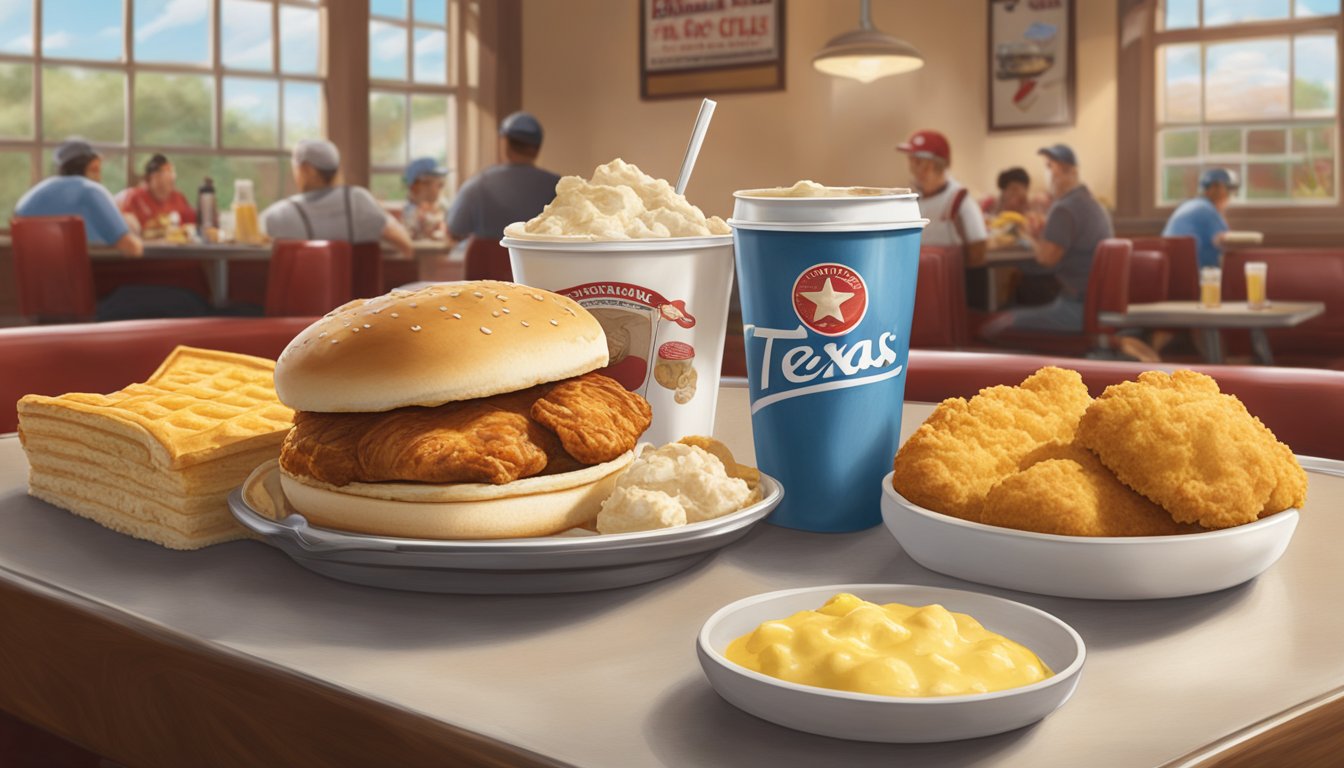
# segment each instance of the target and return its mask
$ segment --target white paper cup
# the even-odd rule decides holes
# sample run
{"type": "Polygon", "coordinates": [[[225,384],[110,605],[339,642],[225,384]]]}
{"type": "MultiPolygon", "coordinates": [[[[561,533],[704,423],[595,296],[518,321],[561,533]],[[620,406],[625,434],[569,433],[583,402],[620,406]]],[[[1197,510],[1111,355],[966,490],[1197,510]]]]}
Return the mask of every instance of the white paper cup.
{"type": "Polygon", "coordinates": [[[607,334],[611,363],[601,371],[647,399],[653,408],[653,423],[643,439],[658,445],[676,441],[687,435],[712,435],[734,267],[732,235],[719,236],[596,241],[585,239],[537,239],[506,236],[501,243],[509,249],[515,281],[569,296],[595,315],[607,334]]]}

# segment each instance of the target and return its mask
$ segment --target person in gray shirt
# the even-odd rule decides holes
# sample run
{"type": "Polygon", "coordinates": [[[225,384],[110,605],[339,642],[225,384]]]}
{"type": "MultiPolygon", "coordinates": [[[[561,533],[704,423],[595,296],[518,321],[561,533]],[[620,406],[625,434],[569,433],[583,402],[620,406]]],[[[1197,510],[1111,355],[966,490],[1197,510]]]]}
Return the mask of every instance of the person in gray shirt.
{"type": "Polygon", "coordinates": [[[295,181],[301,192],[271,205],[261,215],[262,228],[273,239],[332,240],[354,243],[375,243],[386,239],[406,258],[412,258],[412,243],[404,227],[382,208],[367,190],[359,187],[334,184],[340,162],[339,151],[330,141],[304,140],[295,145],[292,156],[292,169],[295,181]]]}
{"type": "Polygon", "coordinates": [[[1080,333],[1083,328],[1083,309],[1095,250],[1100,241],[1114,236],[1110,216],[1080,180],[1076,156],[1071,148],[1061,143],[1040,149],[1039,154],[1044,156],[1054,202],[1049,210],[1042,231],[1023,236],[1033,249],[1036,264],[1040,270],[1053,275],[1059,286],[1059,295],[1049,304],[1011,309],[985,325],[982,334],[991,340],[1009,328],[1064,333],[1080,333]]]}
{"type": "MultiPolygon", "coordinates": [[[[462,185],[450,206],[447,216],[447,228],[453,242],[472,238],[497,244],[509,224],[534,218],[554,199],[559,176],[536,166],[543,139],[543,130],[536,118],[527,112],[514,112],[500,123],[500,151],[506,162],[489,167],[462,185]]],[[[511,279],[507,254],[501,248],[488,249],[468,247],[467,267],[468,279],[481,278],[511,279]]]]}

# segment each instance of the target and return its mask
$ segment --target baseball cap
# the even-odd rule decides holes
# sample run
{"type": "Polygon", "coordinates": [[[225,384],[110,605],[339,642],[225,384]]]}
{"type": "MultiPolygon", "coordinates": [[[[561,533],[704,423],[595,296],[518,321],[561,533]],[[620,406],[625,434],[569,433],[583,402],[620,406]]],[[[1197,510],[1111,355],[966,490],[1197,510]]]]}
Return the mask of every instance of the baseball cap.
{"type": "Polygon", "coordinates": [[[296,165],[305,163],[320,171],[335,171],[339,169],[340,163],[340,154],[336,146],[330,142],[323,140],[309,139],[298,142],[295,146],[292,153],[292,161],[296,165]]]}
{"type": "Polygon", "coordinates": [[[1199,185],[1201,190],[1205,189],[1214,184],[1222,184],[1230,189],[1234,189],[1239,187],[1239,179],[1229,170],[1222,168],[1212,168],[1204,171],[1200,178],[1199,185]]]}
{"type": "Polygon", "coordinates": [[[915,132],[908,140],[898,145],[896,149],[903,152],[908,152],[917,157],[938,158],[950,164],[950,146],[946,137],[939,132],[931,130],[921,130],[915,132]]]}
{"type": "Polygon", "coordinates": [[[500,135],[530,145],[541,146],[543,138],[543,130],[539,121],[532,115],[524,111],[519,111],[509,115],[501,122],[499,130],[500,135]]]}
{"type": "Polygon", "coordinates": [[[439,165],[433,157],[420,157],[410,162],[404,170],[404,181],[409,186],[423,176],[445,177],[448,173],[448,169],[439,165]]]}
{"type": "Polygon", "coordinates": [[[1078,164],[1076,156],[1072,148],[1065,144],[1061,143],[1046,147],[1043,147],[1038,150],[1038,155],[1043,155],[1060,163],[1068,165],[1077,166],[1078,164]]]}
{"type": "Polygon", "coordinates": [[[101,156],[89,143],[81,139],[68,139],[57,147],[53,153],[53,164],[58,168],[70,161],[85,158],[92,158],[101,156]]]}

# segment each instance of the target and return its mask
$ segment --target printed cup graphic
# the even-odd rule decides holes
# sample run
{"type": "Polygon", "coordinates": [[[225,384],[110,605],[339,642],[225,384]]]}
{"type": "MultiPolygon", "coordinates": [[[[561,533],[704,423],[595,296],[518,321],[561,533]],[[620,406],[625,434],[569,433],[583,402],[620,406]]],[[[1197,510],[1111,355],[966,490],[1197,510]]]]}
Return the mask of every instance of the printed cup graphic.
{"type": "Polygon", "coordinates": [[[733,272],[732,237],[724,236],[607,241],[565,240],[506,237],[502,242],[509,250],[516,281],[567,295],[594,314],[607,336],[609,363],[601,372],[648,399],[653,409],[653,424],[641,439],[659,445],[693,434],[712,435],[733,272]]]}
{"type": "Polygon", "coordinates": [[[756,457],[762,471],[787,480],[786,498],[767,520],[778,525],[812,531],[854,531],[880,524],[880,484],[898,447],[905,378],[923,220],[914,195],[894,190],[885,196],[771,198],[739,191],[731,225],[734,229],[756,457]]]}

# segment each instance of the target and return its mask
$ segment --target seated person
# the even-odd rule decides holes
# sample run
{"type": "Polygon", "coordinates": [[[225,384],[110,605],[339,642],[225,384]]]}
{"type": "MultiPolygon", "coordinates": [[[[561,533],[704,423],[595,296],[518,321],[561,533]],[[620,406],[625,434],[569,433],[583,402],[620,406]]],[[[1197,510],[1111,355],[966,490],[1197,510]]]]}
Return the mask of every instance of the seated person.
{"type": "Polygon", "coordinates": [[[440,166],[432,157],[422,157],[412,161],[405,170],[404,179],[407,186],[407,200],[402,210],[401,221],[413,240],[443,240],[447,238],[446,213],[441,199],[448,170],[440,166]]]}
{"type": "Polygon", "coordinates": [[[1224,216],[1232,197],[1239,185],[1232,173],[1222,167],[1205,170],[1200,179],[1200,195],[1183,202],[1173,211],[1162,233],[1163,237],[1178,236],[1192,236],[1196,242],[1199,267],[1221,267],[1223,238],[1229,228],[1224,216]]]}
{"type": "Polygon", "coordinates": [[[322,140],[304,140],[295,145],[292,155],[292,171],[299,193],[271,205],[260,215],[262,227],[272,239],[333,240],[354,243],[374,243],[387,239],[407,259],[414,255],[409,235],[399,222],[383,210],[368,190],[358,187],[335,184],[340,162],[339,151],[332,143],[322,140]]]}
{"type": "Polygon", "coordinates": [[[174,166],[163,154],[155,154],[146,162],[141,183],[124,191],[119,202],[122,211],[135,219],[139,226],[141,236],[148,240],[164,239],[180,231],[179,226],[196,223],[195,211],[175,186],[176,179],[174,166]]]}
{"type": "Polygon", "coordinates": [[[982,213],[966,189],[947,172],[950,165],[950,146],[945,136],[937,131],[923,130],[915,133],[906,141],[897,146],[898,150],[908,154],[908,164],[913,186],[919,194],[920,215],[930,221],[922,233],[921,244],[931,246],[959,246],[965,249],[965,263],[969,266],[979,266],[984,264],[987,236],[982,213]]]}
{"type": "Polygon", "coordinates": [[[142,256],[143,244],[117,209],[109,192],[101,184],[101,156],[86,142],[76,139],[66,141],[57,147],[52,156],[59,175],[44,179],[24,194],[14,208],[17,217],[33,217],[75,215],[83,218],[89,246],[111,245],[125,256],[142,256]]]}

